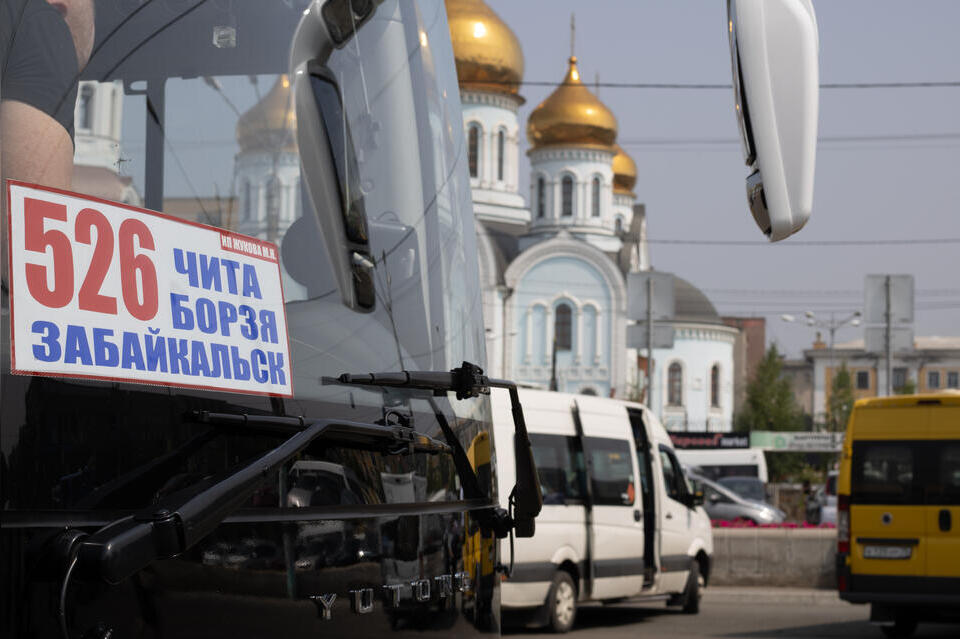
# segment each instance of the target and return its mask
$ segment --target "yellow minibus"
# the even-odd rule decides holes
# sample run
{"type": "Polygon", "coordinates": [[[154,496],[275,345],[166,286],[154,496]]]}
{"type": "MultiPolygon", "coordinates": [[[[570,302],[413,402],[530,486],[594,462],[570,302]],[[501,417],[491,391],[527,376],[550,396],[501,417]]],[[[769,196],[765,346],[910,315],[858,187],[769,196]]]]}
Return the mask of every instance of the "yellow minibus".
{"type": "Polygon", "coordinates": [[[838,516],[837,581],[840,598],[854,603],[871,604],[871,621],[880,625],[887,636],[899,637],[912,635],[919,621],[939,619],[960,607],[960,392],[865,399],[855,403],[846,432],[838,480],[838,516]]]}

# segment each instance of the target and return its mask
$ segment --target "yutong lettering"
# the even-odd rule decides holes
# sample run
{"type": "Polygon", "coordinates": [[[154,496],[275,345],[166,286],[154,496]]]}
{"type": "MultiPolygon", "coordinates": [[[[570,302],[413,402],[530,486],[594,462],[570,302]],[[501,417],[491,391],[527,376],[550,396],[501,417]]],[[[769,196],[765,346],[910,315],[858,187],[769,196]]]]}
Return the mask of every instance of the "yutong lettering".
{"type": "MultiPolygon", "coordinates": [[[[424,578],[411,581],[407,584],[386,584],[382,586],[383,604],[385,608],[398,608],[401,604],[403,590],[409,587],[412,601],[419,603],[428,602],[434,599],[442,600],[453,595],[457,592],[467,592],[471,586],[469,574],[464,571],[453,574],[445,574],[434,577],[432,580],[424,578]]],[[[356,614],[366,614],[373,611],[376,593],[373,587],[349,590],[351,610],[356,614]]],[[[316,606],[321,619],[329,621],[332,617],[332,610],[337,597],[337,593],[325,593],[308,597],[316,606]]]]}

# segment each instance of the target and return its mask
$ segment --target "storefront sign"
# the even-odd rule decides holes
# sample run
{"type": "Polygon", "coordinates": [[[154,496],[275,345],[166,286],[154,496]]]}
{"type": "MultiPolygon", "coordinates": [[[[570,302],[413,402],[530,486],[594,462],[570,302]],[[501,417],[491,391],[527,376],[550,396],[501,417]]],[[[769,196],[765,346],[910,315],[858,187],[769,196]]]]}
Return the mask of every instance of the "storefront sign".
{"type": "Polygon", "coordinates": [[[67,192],[10,181],[7,186],[8,208],[12,368],[14,373],[88,378],[289,397],[293,395],[286,321],[277,248],[273,244],[142,209],[67,192]]]}
{"type": "Polygon", "coordinates": [[[843,433],[824,432],[770,431],[751,431],[750,436],[751,447],[755,447],[770,451],[797,452],[839,452],[842,446],[843,438],[843,433]]]}
{"type": "Polygon", "coordinates": [[[722,433],[701,431],[688,431],[684,432],[669,432],[674,448],[683,449],[725,449],[748,448],[750,444],[749,436],[745,434],[722,433]]]}

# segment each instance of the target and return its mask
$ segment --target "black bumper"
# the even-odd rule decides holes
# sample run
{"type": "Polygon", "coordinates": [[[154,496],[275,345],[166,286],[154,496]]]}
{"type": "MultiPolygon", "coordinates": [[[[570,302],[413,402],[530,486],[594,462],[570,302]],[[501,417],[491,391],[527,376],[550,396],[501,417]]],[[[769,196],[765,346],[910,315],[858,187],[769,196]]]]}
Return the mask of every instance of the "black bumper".
{"type": "Polygon", "coordinates": [[[936,577],[865,575],[852,573],[846,563],[847,554],[838,554],[836,564],[839,598],[852,603],[875,603],[879,604],[940,607],[960,607],[960,577],[936,577]]]}

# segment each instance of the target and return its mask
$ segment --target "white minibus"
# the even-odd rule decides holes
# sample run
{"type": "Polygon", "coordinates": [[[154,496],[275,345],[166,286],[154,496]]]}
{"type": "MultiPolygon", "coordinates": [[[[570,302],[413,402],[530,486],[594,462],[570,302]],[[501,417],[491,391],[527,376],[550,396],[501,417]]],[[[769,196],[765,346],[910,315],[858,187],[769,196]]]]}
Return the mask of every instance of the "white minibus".
{"type": "MultiPolygon", "coordinates": [[[[563,633],[572,627],[578,605],[588,602],[611,602],[632,599],[661,600],[693,614],[698,611],[700,591],[709,578],[713,548],[710,521],[684,477],[669,436],[654,415],[643,405],[611,399],[524,389],[519,391],[542,488],[543,506],[533,538],[516,539],[511,553],[510,540],[501,540],[500,555],[506,573],[501,592],[501,605],[506,617],[550,627],[563,633]]],[[[494,437],[497,448],[497,486],[501,502],[505,502],[514,483],[512,418],[506,393],[492,393],[494,437]]]]}

